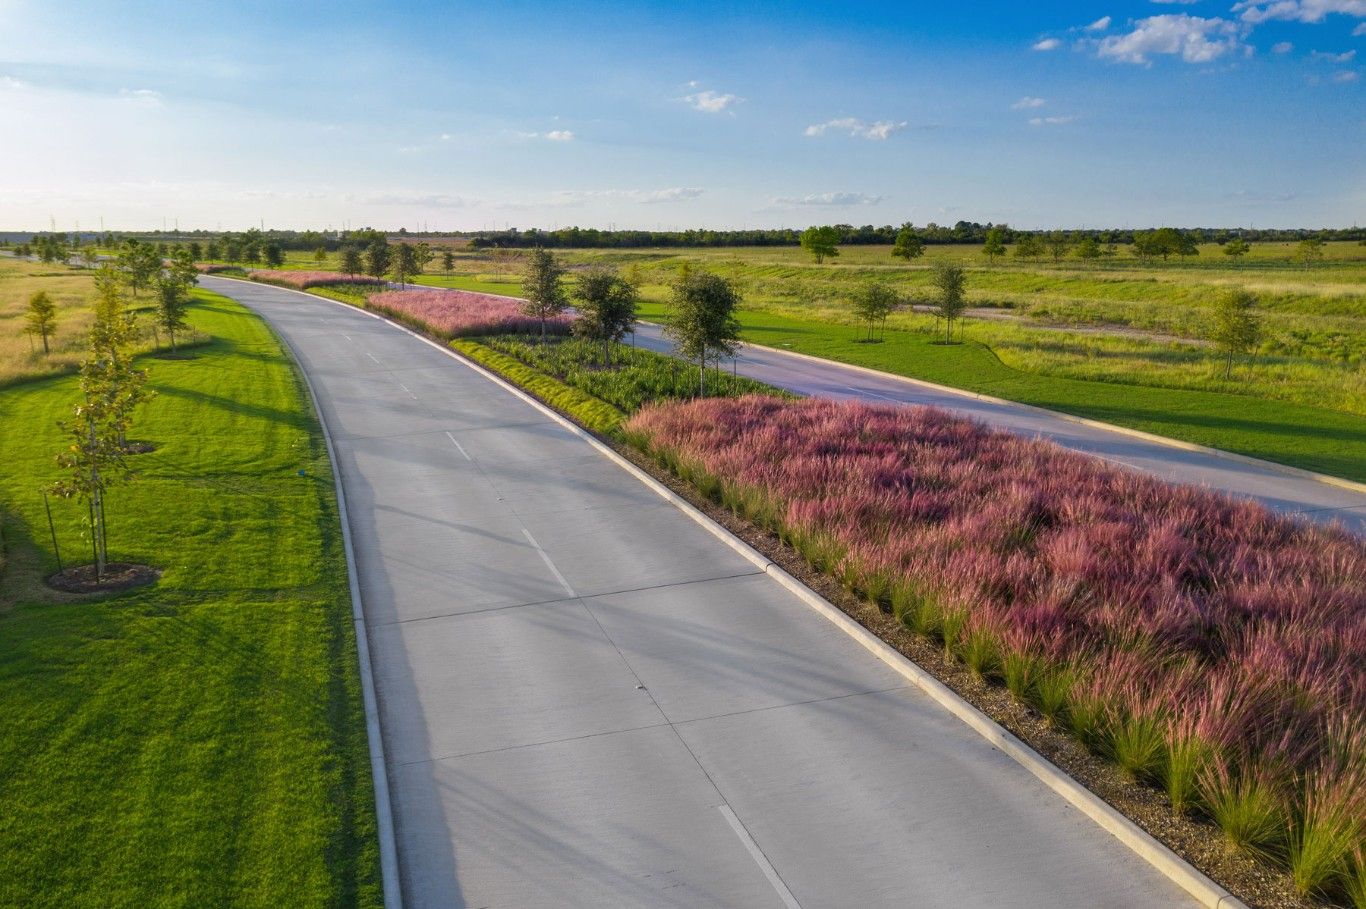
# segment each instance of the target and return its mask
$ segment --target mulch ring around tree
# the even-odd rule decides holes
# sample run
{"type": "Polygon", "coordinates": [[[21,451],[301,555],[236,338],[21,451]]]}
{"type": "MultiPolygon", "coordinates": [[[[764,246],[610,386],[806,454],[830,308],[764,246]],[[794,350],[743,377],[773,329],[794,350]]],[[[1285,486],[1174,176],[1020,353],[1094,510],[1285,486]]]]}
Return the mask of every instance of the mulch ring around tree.
{"type": "Polygon", "coordinates": [[[152,584],[160,578],[163,570],[148,565],[124,563],[111,563],[106,566],[100,578],[96,579],[95,566],[91,564],[72,567],[50,576],[46,580],[48,586],[65,592],[83,594],[113,592],[152,584]]]}
{"type": "Polygon", "coordinates": [[[123,446],[123,452],[126,454],[140,454],[149,453],[157,449],[156,443],[143,440],[128,440],[123,446]]]}

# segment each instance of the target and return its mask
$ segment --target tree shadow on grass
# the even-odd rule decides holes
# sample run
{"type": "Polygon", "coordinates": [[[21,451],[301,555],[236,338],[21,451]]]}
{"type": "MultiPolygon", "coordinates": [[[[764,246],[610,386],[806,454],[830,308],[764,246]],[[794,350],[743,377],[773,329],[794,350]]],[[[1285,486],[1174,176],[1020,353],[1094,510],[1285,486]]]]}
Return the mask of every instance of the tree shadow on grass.
{"type": "Polygon", "coordinates": [[[205,405],[215,407],[228,412],[278,423],[307,432],[313,429],[312,415],[295,411],[278,409],[197,390],[174,386],[166,386],[157,388],[158,394],[197,401],[205,405]]]}

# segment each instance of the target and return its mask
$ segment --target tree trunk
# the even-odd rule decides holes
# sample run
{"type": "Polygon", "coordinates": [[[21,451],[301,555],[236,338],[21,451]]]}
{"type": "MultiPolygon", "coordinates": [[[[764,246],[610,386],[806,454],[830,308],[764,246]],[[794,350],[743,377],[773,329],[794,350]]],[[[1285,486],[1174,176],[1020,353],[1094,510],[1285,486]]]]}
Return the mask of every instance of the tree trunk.
{"type": "Polygon", "coordinates": [[[699,397],[705,397],[705,349],[700,358],[699,387],[699,397]]]}
{"type": "Polygon", "coordinates": [[[44,331],[41,333],[44,350],[45,355],[49,354],[48,331],[44,331]]]}
{"type": "Polygon", "coordinates": [[[1226,367],[1224,379],[1227,381],[1231,376],[1231,370],[1233,359],[1233,352],[1230,350],[1227,355],[1226,362],[1226,367]]]}

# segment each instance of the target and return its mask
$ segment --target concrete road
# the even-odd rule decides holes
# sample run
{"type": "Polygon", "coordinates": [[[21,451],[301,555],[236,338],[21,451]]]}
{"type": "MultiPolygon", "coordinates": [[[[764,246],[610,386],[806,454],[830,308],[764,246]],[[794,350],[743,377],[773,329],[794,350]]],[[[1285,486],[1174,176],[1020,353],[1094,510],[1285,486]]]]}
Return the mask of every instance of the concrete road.
{"type": "Polygon", "coordinates": [[[316,390],[346,491],[392,787],[403,891],[410,907],[1125,907],[1190,905],[1182,891],[745,559],[556,421],[455,359],[362,312],[274,288],[204,277],[203,286],[238,299],[264,315],[293,347],[316,390]]]}
{"type": "MultiPolygon", "coordinates": [[[[876,375],[831,361],[816,361],[768,348],[743,346],[736,364],[738,373],[800,394],[873,401],[931,405],[960,413],[999,428],[1024,435],[1038,437],[1176,482],[1199,486],[1258,501],[1279,512],[1322,523],[1338,522],[1360,534],[1366,534],[1366,493],[1331,485],[1267,464],[1255,464],[1172,447],[1121,433],[1069,421],[1059,416],[1020,405],[994,403],[913,383],[893,375],[876,375]]],[[[670,351],[671,346],[657,325],[639,324],[636,344],[653,350],[670,351]]]]}

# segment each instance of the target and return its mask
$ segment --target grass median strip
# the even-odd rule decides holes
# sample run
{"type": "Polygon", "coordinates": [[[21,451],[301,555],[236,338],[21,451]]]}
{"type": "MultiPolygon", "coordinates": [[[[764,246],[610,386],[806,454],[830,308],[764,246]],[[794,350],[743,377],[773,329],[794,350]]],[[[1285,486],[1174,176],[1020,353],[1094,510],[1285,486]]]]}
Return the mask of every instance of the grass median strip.
{"type": "MultiPolygon", "coordinates": [[[[190,319],[211,340],[182,360],[142,359],[156,396],[138,415],[134,433],[156,450],[135,456],[138,479],[112,492],[108,511],[111,557],[164,569],[156,585],[94,600],[51,592],[41,579],[56,568],[39,491],[58,472],[52,458],[62,442],[54,421],[68,414],[77,394],[73,376],[32,382],[0,391],[0,421],[29,431],[0,435],[0,492],[10,564],[0,583],[0,749],[0,904],[33,906],[184,905],[301,906],[380,905],[380,891],[372,791],[345,566],[331,475],[319,427],[287,355],[262,320],[232,301],[199,290],[190,319]]],[[[74,506],[54,502],[57,534],[66,563],[89,557],[74,506]]]]}

